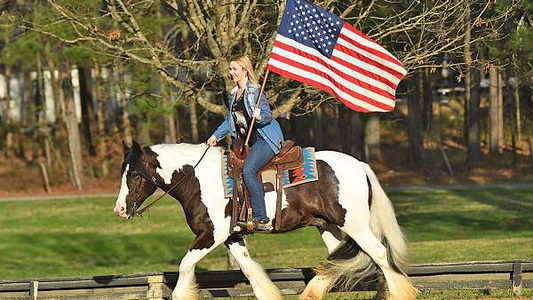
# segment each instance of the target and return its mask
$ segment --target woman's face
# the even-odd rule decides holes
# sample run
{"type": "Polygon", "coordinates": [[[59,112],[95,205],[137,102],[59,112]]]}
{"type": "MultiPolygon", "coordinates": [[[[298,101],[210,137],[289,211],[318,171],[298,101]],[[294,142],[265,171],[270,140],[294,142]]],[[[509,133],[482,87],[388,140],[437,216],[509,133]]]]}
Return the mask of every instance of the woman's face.
{"type": "Polygon", "coordinates": [[[230,64],[229,71],[233,81],[238,84],[239,83],[245,83],[247,71],[244,69],[242,67],[239,63],[235,61],[231,61],[230,64]]]}

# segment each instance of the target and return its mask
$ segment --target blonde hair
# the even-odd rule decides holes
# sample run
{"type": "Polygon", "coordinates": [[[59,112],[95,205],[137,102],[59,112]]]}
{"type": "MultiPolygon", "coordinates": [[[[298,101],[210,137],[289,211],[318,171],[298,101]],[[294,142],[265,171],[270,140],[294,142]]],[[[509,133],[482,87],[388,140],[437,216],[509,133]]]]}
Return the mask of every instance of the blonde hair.
{"type": "Polygon", "coordinates": [[[249,80],[254,84],[258,85],[257,79],[255,75],[252,63],[249,57],[245,54],[240,54],[233,56],[230,60],[230,62],[233,61],[237,62],[243,69],[247,71],[247,75],[249,80]]]}

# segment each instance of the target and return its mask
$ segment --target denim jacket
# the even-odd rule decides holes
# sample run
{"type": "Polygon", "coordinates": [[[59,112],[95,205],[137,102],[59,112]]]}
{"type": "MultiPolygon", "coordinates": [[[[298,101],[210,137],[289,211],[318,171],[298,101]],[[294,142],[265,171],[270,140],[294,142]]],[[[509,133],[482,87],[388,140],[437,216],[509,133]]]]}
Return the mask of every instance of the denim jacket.
{"type": "MultiPolygon", "coordinates": [[[[278,122],[274,119],[265,94],[263,93],[259,107],[261,110],[261,120],[255,123],[254,127],[257,131],[269,145],[276,155],[278,154],[283,144],[284,139],[281,128],[278,122]]],[[[231,90],[231,94],[228,113],[225,118],[225,119],[218,127],[213,134],[217,139],[217,141],[222,139],[229,133],[232,139],[233,140],[237,138],[237,134],[233,118],[231,113],[231,109],[236,98],[238,86],[231,90]]],[[[246,87],[244,101],[245,107],[248,114],[251,117],[256,104],[257,98],[259,97],[260,87],[248,81],[246,87]]]]}

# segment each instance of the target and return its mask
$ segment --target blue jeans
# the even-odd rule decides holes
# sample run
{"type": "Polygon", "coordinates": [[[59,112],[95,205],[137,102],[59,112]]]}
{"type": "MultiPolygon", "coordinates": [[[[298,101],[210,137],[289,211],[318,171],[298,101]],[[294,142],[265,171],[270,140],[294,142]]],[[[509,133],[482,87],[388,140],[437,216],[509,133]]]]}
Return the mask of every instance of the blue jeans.
{"type": "Polygon", "coordinates": [[[262,183],[258,180],[257,175],[258,172],[275,154],[266,141],[256,132],[256,141],[252,146],[244,164],[243,171],[243,177],[250,196],[254,218],[261,219],[259,220],[267,219],[265,201],[263,192],[262,183]]]}

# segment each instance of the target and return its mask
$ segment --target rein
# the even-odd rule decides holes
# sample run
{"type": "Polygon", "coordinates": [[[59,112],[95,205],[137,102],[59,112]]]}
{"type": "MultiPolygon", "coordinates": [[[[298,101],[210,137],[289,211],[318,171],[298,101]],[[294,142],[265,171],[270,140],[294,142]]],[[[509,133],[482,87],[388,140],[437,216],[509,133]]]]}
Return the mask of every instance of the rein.
{"type": "MultiPolygon", "coordinates": [[[[141,216],[145,212],[152,206],[162,198],[169,193],[181,183],[192,173],[193,173],[196,168],[203,159],[205,156],[210,147],[211,146],[208,146],[198,161],[194,166],[192,171],[184,175],[182,178],[163,194],[159,196],[159,197],[144,207],[138,210],[136,210],[136,203],[134,203],[134,210],[133,214],[136,216],[141,216]]],[[[152,181],[157,187],[157,184],[155,179],[152,175],[152,181]]]]}

